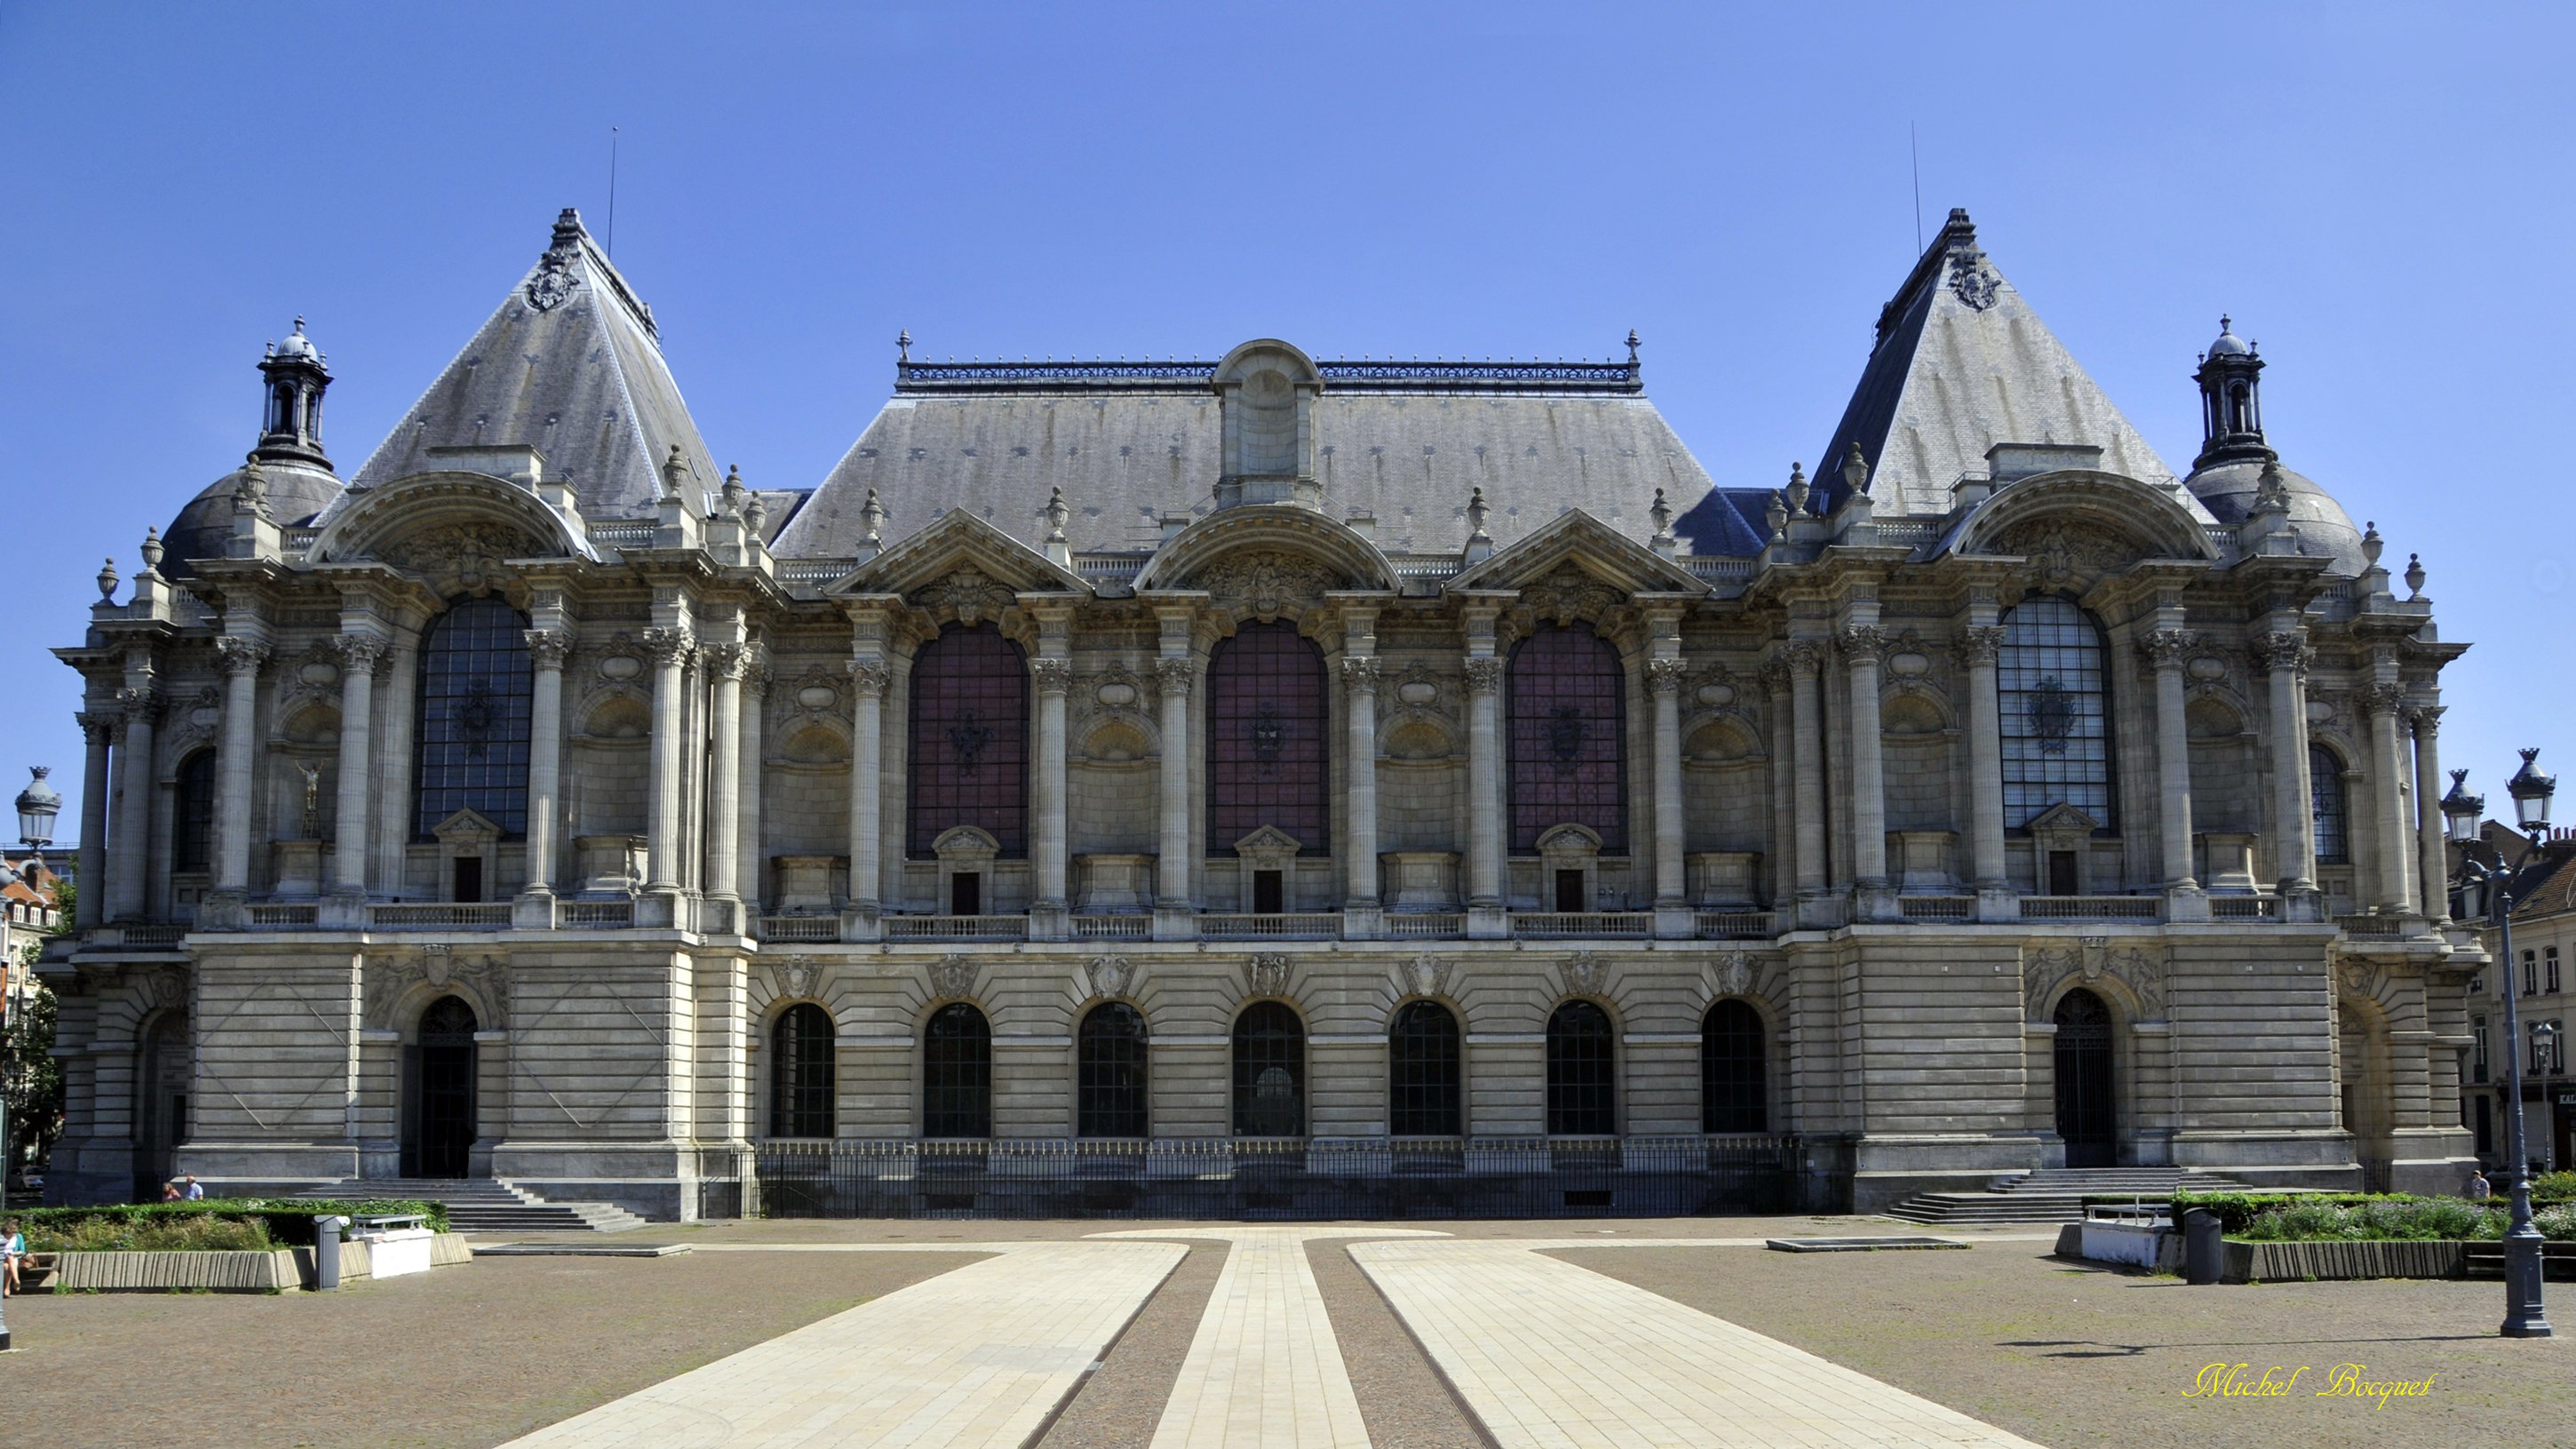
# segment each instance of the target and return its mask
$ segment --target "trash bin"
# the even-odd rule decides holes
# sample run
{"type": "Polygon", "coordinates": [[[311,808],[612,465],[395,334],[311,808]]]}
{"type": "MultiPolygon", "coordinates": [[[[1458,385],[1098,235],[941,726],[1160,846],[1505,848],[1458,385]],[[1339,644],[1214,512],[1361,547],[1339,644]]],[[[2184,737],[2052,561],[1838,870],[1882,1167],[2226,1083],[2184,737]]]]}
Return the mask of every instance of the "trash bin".
{"type": "Polygon", "coordinates": [[[2217,1284],[2221,1281],[2223,1262],[2222,1222],[2218,1215],[2206,1209],[2194,1208],[2184,1214],[2184,1275],[2187,1283],[2193,1285],[2217,1284]]]}
{"type": "Polygon", "coordinates": [[[348,1217],[335,1215],[317,1215],[314,1219],[316,1232],[315,1253],[315,1291],[336,1290],[340,1285],[340,1258],[341,1232],[351,1224],[348,1217]]]}

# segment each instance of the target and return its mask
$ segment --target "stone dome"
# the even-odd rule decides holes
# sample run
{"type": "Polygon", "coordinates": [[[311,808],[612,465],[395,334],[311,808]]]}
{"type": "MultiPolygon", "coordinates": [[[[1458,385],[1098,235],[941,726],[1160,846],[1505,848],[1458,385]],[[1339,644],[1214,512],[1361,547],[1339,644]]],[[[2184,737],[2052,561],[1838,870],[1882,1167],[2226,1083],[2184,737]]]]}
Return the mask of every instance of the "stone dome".
{"type": "Polygon", "coordinates": [[[2207,351],[2207,356],[2211,357],[2251,355],[2252,349],[2248,344],[2232,332],[2231,320],[2223,316],[2221,333],[2207,351]]]}
{"type": "Polygon", "coordinates": [[[295,330],[287,339],[275,345],[274,356],[278,358],[311,358],[318,363],[322,356],[303,331],[303,320],[300,316],[295,323],[295,330]]]}
{"type": "MultiPolygon", "coordinates": [[[[2361,548],[2361,534],[2340,504],[2312,480],[2283,466],[2278,472],[2288,495],[2289,517],[2299,530],[2304,554],[2331,559],[2330,572],[2342,576],[2358,576],[2368,565],[2361,548]]],[[[2193,472],[2185,484],[2221,524],[2241,522],[2253,508],[2265,463],[2260,457],[2214,464],[2193,472]]]]}
{"type": "MultiPolygon", "coordinates": [[[[166,551],[161,574],[175,580],[193,575],[190,559],[222,557],[233,531],[233,498],[243,470],[237,469],[216,480],[184,506],[163,533],[166,551]]],[[[272,461],[260,466],[271,515],[282,528],[306,523],[342,493],[342,481],[327,469],[293,461],[272,461]]]]}

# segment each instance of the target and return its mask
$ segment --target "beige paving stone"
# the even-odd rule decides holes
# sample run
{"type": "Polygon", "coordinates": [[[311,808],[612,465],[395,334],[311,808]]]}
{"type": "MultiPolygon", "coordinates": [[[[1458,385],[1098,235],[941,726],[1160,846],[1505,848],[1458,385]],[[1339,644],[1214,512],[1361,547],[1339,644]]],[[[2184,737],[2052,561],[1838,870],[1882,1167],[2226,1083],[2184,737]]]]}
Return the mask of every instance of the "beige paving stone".
{"type": "Polygon", "coordinates": [[[1398,1242],[1357,1244],[1351,1252],[1502,1449],[2037,1449],[2030,1442],[1797,1349],[1630,1285],[1536,1253],[1518,1242],[1398,1242]]]}
{"type": "Polygon", "coordinates": [[[1172,1243],[1012,1244],[1012,1251],[896,1292],[512,1442],[521,1449],[786,1449],[790,1446],[863,1445],[908,1449],[1013,1449],[1030,1439],[1187,1251],[1172,1243]]]}

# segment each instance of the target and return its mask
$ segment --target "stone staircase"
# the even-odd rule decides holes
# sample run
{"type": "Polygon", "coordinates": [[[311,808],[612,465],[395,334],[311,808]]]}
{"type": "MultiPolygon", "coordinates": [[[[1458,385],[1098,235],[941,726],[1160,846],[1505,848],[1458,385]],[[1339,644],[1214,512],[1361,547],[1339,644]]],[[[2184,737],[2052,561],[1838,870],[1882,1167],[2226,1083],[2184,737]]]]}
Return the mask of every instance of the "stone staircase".
{"type": "Polygon", "coordinates": [[[1985,1192],[1930,1192],[1917,1195],[1887,1210],[1886,1215],[1918,1223],[1953,1226],[1986,1223],[2069,1223],[2083,1220],[2083,1199],[2089,1195],[2135,1195],[2150,1203],[2166,1200],[2176,1191],[2222,1192],[2247,1190],[2247,1185],[2229,1179],[2168,1167],[2144,1168],[2050,1169],[1999,1179],[1985,1192]]]}
{"type": "Polygon", "coordinates": [[[436,1200],[447,1205],[451,1230],[478,1234],[571,1231],[621,1232],[645,1226],[647,1220],[609,1204],[581,1202],[550,1202],[503,1181],[491,1179],[346,1179],[296,1196],[335,1200],[388,1199],[436,1200]]]}

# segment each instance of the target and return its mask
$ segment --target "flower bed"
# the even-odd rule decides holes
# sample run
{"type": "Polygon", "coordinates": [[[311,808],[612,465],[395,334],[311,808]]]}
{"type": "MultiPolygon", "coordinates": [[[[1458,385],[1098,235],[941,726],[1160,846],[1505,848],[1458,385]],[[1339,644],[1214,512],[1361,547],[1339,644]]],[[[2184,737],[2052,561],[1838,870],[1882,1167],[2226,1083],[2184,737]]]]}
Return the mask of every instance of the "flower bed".
{"type": "Polygon", "coordinates": [[[314,1216],[422,1215],[433,1232],[446,1232],[448,1225],[444,1204],[412,1200],[205,1199],[193,1202],[109,1205],[28,1210],[17,1214],[31,1252],[149,1252],[266,1251],[284,1247],[310,1247],[315,1240],[314,1216]]]}
{"type": "MultiPolygon", "coordinates": [[[[2239,1241],[2296,1243],[2441,1241],[2459,1242],[2501,1239],[2510,1220],[2501,1203],[2478,1204],[2459,1198],[2356,1194],[2181,1194],[2174,1197],[2175,1218],[2198,1208],[2218,1214],[2226,1237],[2239,1241]]],[[[2576,1242],[2576,1203],[2561,1203],[2538,1210],[2534,1220],[2545,1238],[2576,1242]]]]}

